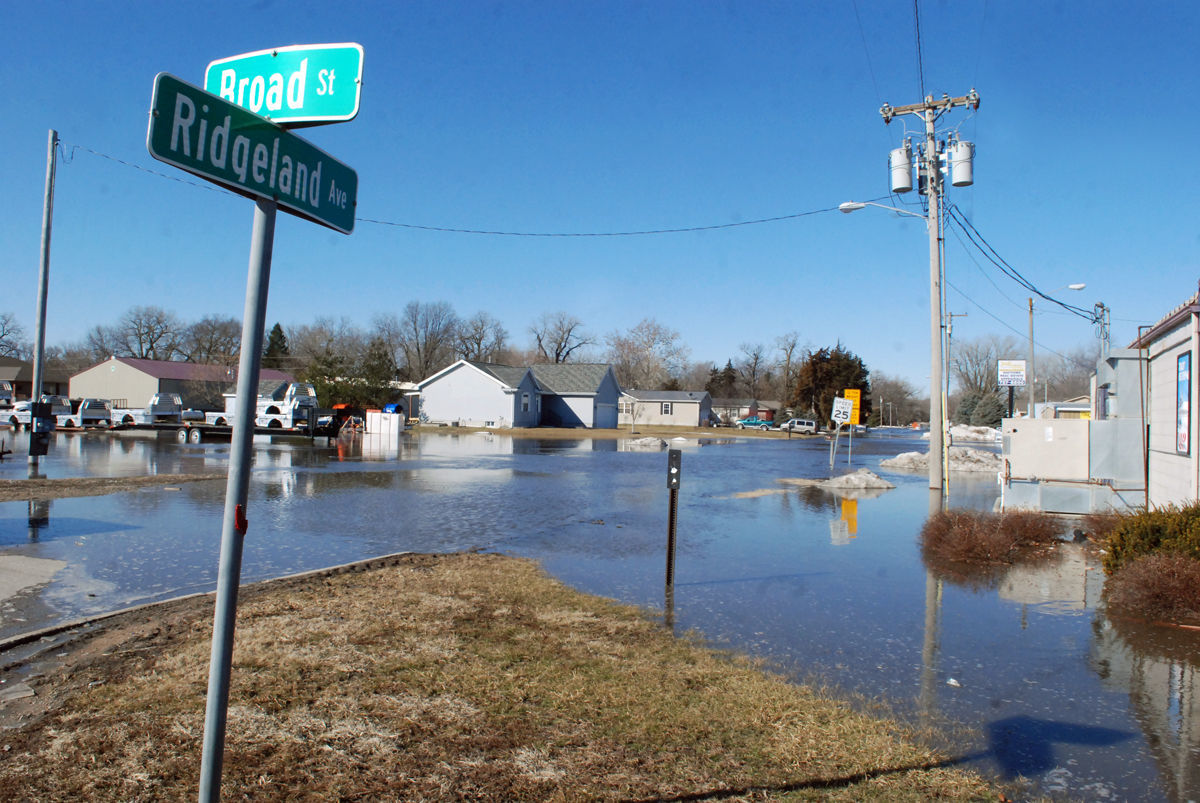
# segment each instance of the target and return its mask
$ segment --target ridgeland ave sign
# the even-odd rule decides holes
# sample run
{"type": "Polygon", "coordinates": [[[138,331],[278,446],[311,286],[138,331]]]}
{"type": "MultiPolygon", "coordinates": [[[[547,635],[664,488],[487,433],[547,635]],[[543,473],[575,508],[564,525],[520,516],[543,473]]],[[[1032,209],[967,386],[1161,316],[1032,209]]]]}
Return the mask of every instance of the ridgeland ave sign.
{"type": "Polygon", "coordinates": [[[279,124],[295,127],[351,120],[358,114],[360,100],[363,57],[362,45],[354,43],[299,45],[262,50],[213,61],[206,68],[204,89],[279,124]]]}
{"type": "Polygon", "coordinates": [[[357,176],[353,169],[280,126],[229,101],[163,72],[155,80],[146,147],[153,157],[248,197],[274,200],[283,210],[347,234],[354,230],[357,176]]]}

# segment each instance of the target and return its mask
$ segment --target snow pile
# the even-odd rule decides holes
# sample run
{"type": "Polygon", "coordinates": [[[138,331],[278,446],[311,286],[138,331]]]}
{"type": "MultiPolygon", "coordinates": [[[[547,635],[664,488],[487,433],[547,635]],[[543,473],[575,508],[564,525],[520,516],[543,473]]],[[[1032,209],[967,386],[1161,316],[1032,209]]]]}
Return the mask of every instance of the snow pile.
{"type": "MultiPolygon", "coordinates": [[[[951,442],[996,442],[1001,440],[1001,429],[983,426],[974,426],[962,424],[955,424],[950,427],[950,434],[951,442]]],[[[922,438],[928,440],[929,432],[922,433],[922,438]]]]}
{"type": "Polygon", "coordinates": [[[656,437],[645,437],[641,438],[626,440],[624,446],[626,451],[658,451],[667,446],[665,441],[656,437]]]}
{"type": "MultiPolygon", "coordinates": [[[[1001,470],[1003,463],[1002,457],[997,453],[984,450],[962,447],[952,447],[949,451],[949,469],[959,471],[984,472],[995,472],[1001,470]]],[[[924,452],[904,452],[892,458],[881,461],[881,466],[892,469],[913,470],[928,470],[928,455],[924,452]]]]}
{"type": "Polygon", "coordinates": [[[865,468],[861,468],[854,472],[839,476],[819,483],[821,487],[829,489],[890,489],[896,486],[865,468]]]}

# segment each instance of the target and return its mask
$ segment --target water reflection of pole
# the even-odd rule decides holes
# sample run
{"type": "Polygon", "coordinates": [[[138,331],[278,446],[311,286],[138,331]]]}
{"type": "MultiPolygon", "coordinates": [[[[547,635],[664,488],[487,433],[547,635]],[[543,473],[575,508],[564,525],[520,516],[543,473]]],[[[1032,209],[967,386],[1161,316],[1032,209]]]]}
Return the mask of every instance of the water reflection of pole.
{"type": "MultiPolygon", "coordinates": [[[[937,682],[936,673],[938,657],[940,650],[940,613],[942,594],[942,583],[930,570],[926,569],[925,578],[924,627],[922,653],[922,667],[919,702],[920,714],[924,725],[929,725],[936,711],[936,696],[937,682]]],[[[936,515],[944,509],[944,499],[941,488],[932,488],[929,494],[929,517],[936,515]]]]}
{"type": "Polygon", "coordinates": [[[40,529],[48,525],[50,508],[51,504],[50,500],[31,500],[28,503],[27,519],[28,529],[28,539],[32,542],[38,541],[40,529]]]}
{"type": "Polygon", "coordinates": [[[922,652],[922,668],[919,705],[923,725],[929,726],[936,711],[937,703],[936,695],[937,685],[937,664],[940,647],[940,612],[942,592],[942,582],[926,569],[924,632],[922,652]]]}

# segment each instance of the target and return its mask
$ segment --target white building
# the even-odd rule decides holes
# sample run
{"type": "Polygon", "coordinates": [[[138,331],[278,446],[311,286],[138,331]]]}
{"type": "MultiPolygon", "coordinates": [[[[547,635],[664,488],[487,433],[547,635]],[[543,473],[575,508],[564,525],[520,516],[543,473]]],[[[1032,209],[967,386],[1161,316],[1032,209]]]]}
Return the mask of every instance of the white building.
{"type": "Polygon", "coordinates": [[[615,428],[617,424],[617,402],[620,390],[611,366],[606,364],[563,364],[520,367],[460,360],[419,383],[421,421],[427,423],[496,428],[545,426],[597,428],[615,428]]]}
{"type": "Polygon", "coordinates": [[[711,395],[706,391],[657,391],[627,390],[621,394],[618,424],[622,426],[675,426],[698,427],[710,425],[713,413],[711,395]]]}
{"type": "Polygon", "coordinates": [[[1149,328],[1131,347],[1141,350],[1145,358],[1147,444],[1146,449],[1148,487],[1146,500],[1151,507],[1194,502],[1200,499],[1200,446],[1197,442],[1198,422],[1195,413],[1200,391],[1195,380],[1195,372],[1200,356],[1200,292],[1149,328]]]}

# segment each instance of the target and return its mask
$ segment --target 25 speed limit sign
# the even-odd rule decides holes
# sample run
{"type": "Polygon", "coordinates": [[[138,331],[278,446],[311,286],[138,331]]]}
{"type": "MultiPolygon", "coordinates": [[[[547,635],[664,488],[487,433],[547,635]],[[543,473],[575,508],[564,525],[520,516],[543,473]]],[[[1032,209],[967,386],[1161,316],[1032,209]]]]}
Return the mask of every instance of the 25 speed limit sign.
{"type": "Polygon", "coordinates": [[[838,397],[833,398],[833,408],[831,416],[831,420],[837,424],[846,424],[850,422],[853,412],[853,402],[849,399],[838,397]]]}

